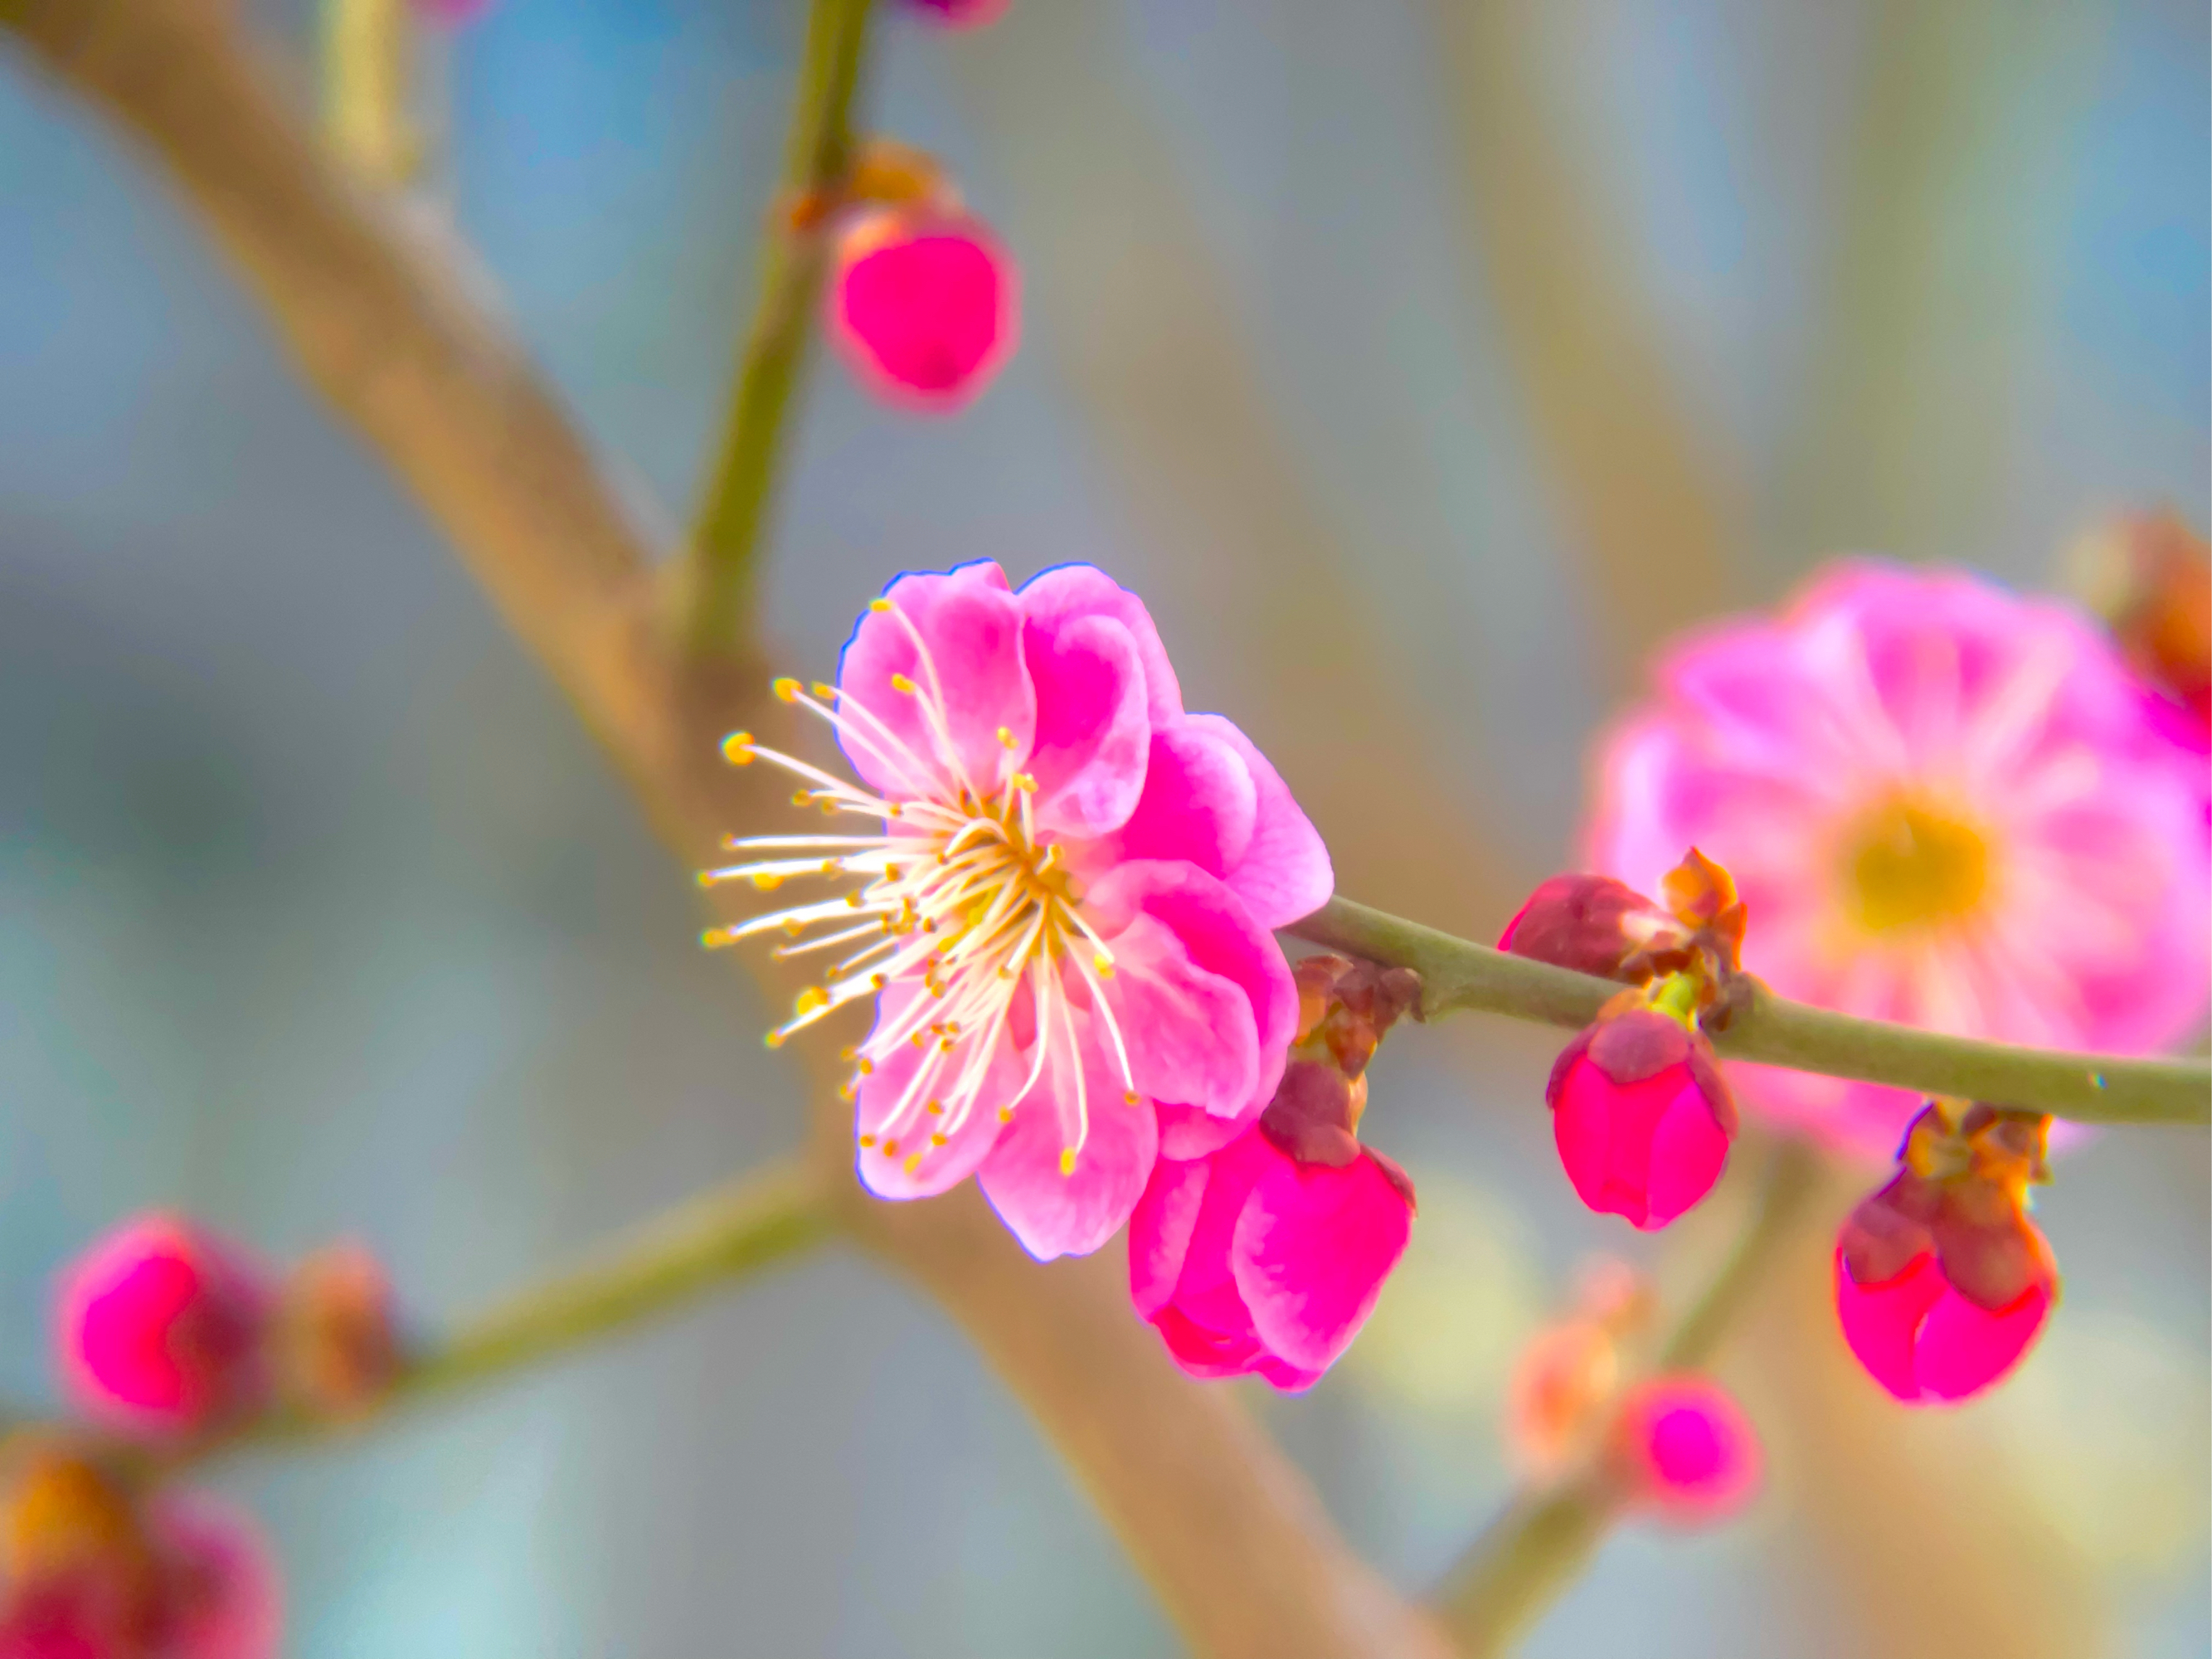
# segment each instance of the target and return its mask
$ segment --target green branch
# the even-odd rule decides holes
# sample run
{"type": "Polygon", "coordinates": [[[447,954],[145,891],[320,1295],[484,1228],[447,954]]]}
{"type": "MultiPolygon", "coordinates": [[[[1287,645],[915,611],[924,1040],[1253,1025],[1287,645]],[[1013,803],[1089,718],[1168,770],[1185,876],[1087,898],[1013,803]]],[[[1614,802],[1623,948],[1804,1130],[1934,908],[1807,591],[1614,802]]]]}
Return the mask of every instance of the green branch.
{"type": "MultiPolygon", "coordinates": [[[[2083,1122],[2205,1124],[2212,1121],[2212,1069],[2204,1060],[2145,1060],[2039,1050],[1954,1036],[1844,1015],[1782,999],[1759,984],[1752,1000],[1713,1041],[1728,1057],[2054,1115],[2083,1122]]],[[[1621,988],[1614,982],[1509,954],[1339,898],[1285,931],[1307,941],[1421,974],[1425,1013],[1470,1008],[1576,1029],[1591,1023],[1601,1005],[1621,988]]]]}
{"type": "MultiPolygon", "coordinates": [[[[1468,1659],[1486,1659],[1508,1651],[1549,1605],[1580,1575],[1623,1509],[1624,1495],[1608,1475],[1601,1449],[1589,1465],[1558,1486],[1517,1493],[1454,1566],[1438,1598],[1439,1615],[1468,1659]]],[[[1698,1369],[1708,1364],[1818,1183],[1818,1157],[1802,1142],[1778,1145],[1771,1156],[1751,1222],[1705,1291],[1681,1316],[1660,1348],[1657,1368],[1662,1373],[1698,1369]]]]}
{"type": "Polygon", "coordinates": [[[800,372],[830,252],[818,221],[787,222],[785,215],[832,198],[846,179],[852,147],[850,113],[863,58],[870,0],[812,0],[787,141],[784,198],[763,240],[759,295],[714,471],[699,509],[682,576],[682,644],[695,659],[732,655],[744,641],[754,607],[758,547],[771,496],[787,409],[800,372]]]}

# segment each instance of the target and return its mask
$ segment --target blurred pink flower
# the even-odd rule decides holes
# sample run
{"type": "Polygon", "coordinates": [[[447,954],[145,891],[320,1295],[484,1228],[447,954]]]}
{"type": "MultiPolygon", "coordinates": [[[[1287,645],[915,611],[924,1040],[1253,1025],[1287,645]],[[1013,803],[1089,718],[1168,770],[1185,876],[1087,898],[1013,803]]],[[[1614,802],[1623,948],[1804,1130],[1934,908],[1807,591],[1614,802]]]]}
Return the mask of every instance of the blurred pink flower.
{"type": "Polygon", "coordinates": [[[1741,1509],[1756,1493],[1764,1462],[1756,1433],[1730,1395],[1708,1377],[1686,1375],[1656,1377],[1632,1387],[1623,1399],[1613,1434],[1613,1468],[1634,1501],[1676,1522],[1696,1523],[1720,1520],[1741,1509]]]}
{"type": "Polygon", "coordinates": [[[264,1400],[270,1378],[263,1349],[274,1296],[269,1277],[242,1250],[180,1216],[153,1212],[124,1222],[61,1272],[57,1285],[53,1334],[61,1379],[73,1403],[94,1420],[125,1432],[157,1437],[191,1435],[249,1411],[264,1400]]]}
{"type": "Polygon", "coordinates": [[[941,26],[958,29],[978,27],[994,21],[1006,10],[1011,0],[906,0],[907,9],[941,26]]]}
{"type": "Polygon", "coordinates": [[[840,234],[827,297],[829,336],[866,386],[888,403],[923,411],[948,412],[966,405],[982,392],[1015,349],[1019,332],[1019,274],[1014,261],[981,222],[963,213],[914,204],[881,208],[860,215],[840,234]]]}
{"type": "Polygon", "coordinates": [[[147,1500],[144,1522],[161,1565],[161,1638],[149,1659],[276,1659],[283,1627],[283,1588],[276,1561],[258,1525],[242,1510],[204,1493],[170,1489],[147,1500]]]}
{"type": "MultiPolygon", "coordinates": [[[[1784,995],[1858,1014],[2014,1042],[2127,1053],[2156,1050],[2185,1036],[2203,1016],[2208,981],[2208,842],[2202,762],[2148,719],[2142,693],[2106,639],[2065,605],[2021,598],[1972,575],[1848,562],[1822,574],[1780,616],[1729,623],[1678,644],[1659,663],[1659,696],[1615,728],[1599,750],[1592,864],[1646,891],[1692,842],[1733,871],[1753,921],[1743,964],[1784,995]]],[[[1746,1101],[1870,1157],[1892,1152],[1918,1100],[1898,1090],[1752,1066],[1733,1068],[1746,1101]]]]}
{"type": "Polygon", "coordinates": [[[898,578],[861,619],[844,652],[838,688],[778,682],[779,693],[832,724],[860,787],[735,734],[725,746],[732,761],[770,760],[807,781],[799,799],[837,815],[882,820],[868,835],[752,836],[731,844],[754,859],[702,879],[860,877],[866,886],[708,934],[711,944],[769,932],[829,931],[782,952],[848,950],[771,1044],[848,1003],[873,999],[875,1028],[855,1051],[860,1179],[879,1196],[901,1200],[941,1193],[975,1170],[987,1197],[1038,1259],[1095,1250],[1128,1218],[1160,1153],[1194,1157],[1231,1140],[1273,1096],[1299,1015],[1291,971],[1271,932],[1322,904],[1333,884],[1327,850],[1276,772],[1237,728],[1218,715],[1185,714],[1175,675],[1143,603],[1091,566],[1060,566],[1012,592],[996,564],[898,578]]]}
{"type": "Polygon", "coordinates": [[[1547,1088],[1559,1153],[1578,1196],[1593,1211],[1620,1214],[1641,1231],[1661,1229],[1701,1200],[1719,1179],[1737,1123],[1737,1113],[1707,1039],[1692,1024],[1648,1006],[1619,1013],[1585,1030],[1558,1056],[1547,1088]]]}
{"type": "Polygon", "coordinates": [[[1193,1376],[1216,1377],[1256,1373],[1284,1390],[1309,1388],[1334,1363],[1364,1324],[1408,1241],[1415,1204],[1411,1183],[1394,1163],[1353,1140],[1347,1125],[1340,1135],[1304,1133],[1279,1099],[1252,1129],[1224,1148],[1196,1160],[1161,1159],[1130,1223],[1131,1292],[1138,1312],[1158,1329],[1177,1364],[1193,1376]]]}

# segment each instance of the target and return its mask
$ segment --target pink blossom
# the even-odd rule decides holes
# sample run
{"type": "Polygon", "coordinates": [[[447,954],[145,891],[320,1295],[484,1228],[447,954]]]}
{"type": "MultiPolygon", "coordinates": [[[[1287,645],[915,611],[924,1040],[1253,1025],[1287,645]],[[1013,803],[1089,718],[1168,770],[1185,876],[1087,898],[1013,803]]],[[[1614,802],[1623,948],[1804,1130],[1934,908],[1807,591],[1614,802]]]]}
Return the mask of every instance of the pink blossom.
{"type": "Polygon", "coordinates": [[[1013,259],[981,222],[969,216],[918,204],[878,209],[857,217],[840,236],[828,294],[830,337],[866,385],[884,400],[913,410],[944,413],[963,407],[982,392],[1016,348],[1019,330],[1019,274],[1013,259]]]}
{"type": "Polygon", "coordinates": [[[957,29],[976,28],[994,21],[1006,10],[1011,0],[907,0],[907,9],[943,27],[957,29]]]}
{"type": "Polygon", "coordinates": [[[725,746],[732,761],[769,760],[806,781],[799,799],[836,816],[881,820],[871,834],[754,836],[731,843],[751,860],[702,878],[861,878],[866,885],[709,934],[714,944],[764,933],[823,931],[781,952],[843,951],[771,1044],[851,1002],[873,1000],[874,1030],[854,1051],[861,1180],[879,1196],[902,1200],[942,1193],[971,1173],[1018,1239],[1040,1260],[1096,1249],[1129,1217],[1159,1155],[1194,1157],[1232,1140],[1273,1096],[1298,1019],[1297,990],[1272,932],[1323,903],[1333,883],[1327,850],[1279,775],[1237,728],[1218,715],[1187,714],[1169,660],[1142,602],[1088,565],[1051,568],[1013,592],[997,565],[977,562],[948,573],[901,576],[862,617],[844,652],[837,688],[778,682],[779,694],[832,725],[860,786],[736,734],[725,746]]]}
{"type": "Polygon", "coordinates": [[[269,1381],[262,1348],[273,1300],[268,1277],[241,1250],[182,1217],[153,1212],[123,1223],[60,1273],[57,1287],[54,1337],[62,1381],[73,1402],[90,1417],[121,1431],[156,1437],[191,1435],[251,1410],[265,1398],[269,1381]]]}
{"type": "Polygon", "coordinates": [[[1622,1401],[1613,1437],[1613,1464],[1632,1499],[1677,1522],[1692,1523],[1719,1520],[1741,1508],[1757,1490],[1764,1462],[1757,1436],[1734,1399],[1717,1383],[1698,1375],[1656,1377],[1632,1388],[1622,1401]]]}
{"type": "Polygon", "coordinates": [[[1273,1107],[1256,1126],[1227,1146],[1199,1159],[1161,1159],[1130,1223],[1130,1283],[1136,1310],[1158,1328],[1178,1364],[1194,1377],[1257,1374],[1286,1391],[1309,1388],[1332,1365],[1363,1326],[1408,1241],[1413,1211],[1412,1186],[1396,1165],[1349,1137],[1326,1149],[1282,1124],[1273,1107]]]}
{"type": "Polygon", "coordinates": [[[2053,1303],[2053,1285],[2038,1281],[2001,1308],[1986,1309],[1960,1291],[1946,1276],[1935,1252],[1919,1254],[1904,1271],[1877,1284],[1862,1285],[1854,1278],[1840,1249],[1834,1266],[1837,1309],[1847,1344],[1870,1376],[1899,1401],[1913,1404],[1959,1401],[1991,1387],[2017,1364],[2040,1331],[2053,1303]]]}
{"type": "Polygon", "coordinates": [[[1719,1178],[1736,1125],[1736,1113],[1706,1038],[1684,1022],[1653,1008],[1637,1008],[1606,1019],[1583,1031],[1559,1055],[1547,1091],[1560,1158],[1580,1199],[1594,1211],[1620,1214],[1642,1231],[1662,1228],[1702,1199],[1719,1178]]]}
{"type": "MultiPolygon", "coordinates": [[[[1972,575],[1854,562],[1831,568],[1779,616],[1730,622],[1675,646],[1659,664],[1657,697],[1614,730],[1599,750],[1599,803],[1589,841],[1594,865],[1644,890],[1694,842],[1733,871],[1754,922],[1743,963],[1782,994],[1856,1014],[2020,1043],[2125,1053],[2156,1050],[2187,1036],[2203,1017],[2208,984],[2208,842],[2202,762],[2147,717],[2145,700],[2110,643],[2069,607],[2015,596],[1972,575]]],[[[1897,1089],[1741,1066],[1738,1084],[1757,1107],[1868,1155],[1887,1155],[1918,1102],[1897,1089]]]]}

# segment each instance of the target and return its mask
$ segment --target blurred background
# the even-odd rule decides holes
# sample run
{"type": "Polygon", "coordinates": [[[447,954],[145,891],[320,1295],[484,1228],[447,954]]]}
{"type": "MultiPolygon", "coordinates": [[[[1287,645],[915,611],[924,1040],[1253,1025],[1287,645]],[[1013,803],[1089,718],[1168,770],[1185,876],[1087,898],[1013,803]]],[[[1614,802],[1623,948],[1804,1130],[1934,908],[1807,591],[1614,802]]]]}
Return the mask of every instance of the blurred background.
{"type": "MultiPolygon", "coordinates": [[[[872,125],[940,153],[1025,266],[1023,349],[978,407],[948,422],[888,412],[825,363],[805,396],[768,585],[793,673],[826,672],[860,602],[901,568],[1097,561],[1147,597],[1195,707],[1229,708],[1278,762],[1330,839],[1345,893],[1487,938],[1534,880],[1571,861],[1586,744],[1665,634],[1700,615],[1774,601],[1830,552],[1867,549],[2050,582],[2064,543],[2111,509],[2171,504],[2202,528],[2212,490],[2207,12],[2177,0],[1025,0],[981,33],[934,33],[884,5],[872,125]]],[[[797,1139],[798,1074],[762,1048],[743,981],[696,951],[692,902],[587,742],[377,462],[330,422],[153,174],[89,116],[0,53],[0,1392],[51,1401],[40,1334],[52,1267],[134,1206],[183,1204],[280,1255],[352,1231],[380,1250],[423,1322],[466,1311],[612,1228],[797,1139]]],[[[1106,1656],[1175,1650],[1146,1591],[1021,1413],[933,1309],[836,1252],[588,1357],[344,1449],[226,1470],[281,1540],[298,1656],[1106,1656]]],[[[1772,1490],[1746,1522],[1692,1539],[1626,1530],[1527,1646],[1529,1655],[2174,1658],[2212,1653],[2207,1152],[2201,1135],[2114,1133],[2069,1156],[2039,1212],[2067,1271],[2067,1304],[2018,1380],[1961,1412],[1905,1416],[1849,1366],[1821,1291],[1825,1237],[1810,1237],[1723,1365],[1768,1437],[1772,1490]]],[[[780,149],[801,9],[781,0],[503,0],[445,54],[445,125],[426,187],[659,538],[677,538],[720,416],[780,149]]],[[[1472,1019],[1390,1045],[1366,1127],[1420,1185],[1415,1246],[1352,1358],[1305,1398],[1252,1394],[1358,1547],[1409,1591],[1428,1585],[1509,1489],[1498,1406],[1510,1358],[1592,1251],[1636,1247],[1574,1201],[1552,1157],[1540,1093],[1555,1037],[1472,1019]]],[[[315,55],[307,7],[253,0],[246,10],[308,101],[315,55]]],[[[1729,1232],[1729,1194],[1650,1257],[1668,1285],[1693,1279],[1729,1232]]]]}

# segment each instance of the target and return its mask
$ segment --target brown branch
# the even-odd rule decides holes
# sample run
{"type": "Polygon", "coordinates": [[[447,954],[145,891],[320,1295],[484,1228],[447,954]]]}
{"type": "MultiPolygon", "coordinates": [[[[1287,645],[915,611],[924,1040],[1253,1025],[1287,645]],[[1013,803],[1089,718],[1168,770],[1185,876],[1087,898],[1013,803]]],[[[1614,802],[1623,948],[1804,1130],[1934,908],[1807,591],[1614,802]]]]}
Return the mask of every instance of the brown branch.
{"type": "MultiPolygon", "coordinates": [[[[0,16],[51,73],[118,120],[154,153],[258,297],[307,378],[385,459],[441,530],[625,775],[662,836],[686,865],[702,863],[725,829],[771,811],[759,769],[720,767],[712,738],[738,723],[767,736],[781,728],[779,703],[736,689],[760,678],[738,665],[678,668],[659,627],[648,556],[551,396],[491,320],[471,307],[380,210],[317,155],[235,35],[221,0],[0,0],[0,16]]],[[[849,1178],[848,1131],[830,1088],[819,1085],[812,1149],[845,1226],[950,1309],[1064,1453],[1197,1651],[1226,1656],[1442,1656],[1443,1638],[1344,1549],[1304,1480],[1218,1389],[1186,1384],[1130,1310],[1111,1257],[1040,1270],[1028,1261],[972,1192],[904,1207],[867,1201],[849,1178]]],[[[826,1042],[805,1050],[823,1069],[833,1049],[826,1042]]]]}

